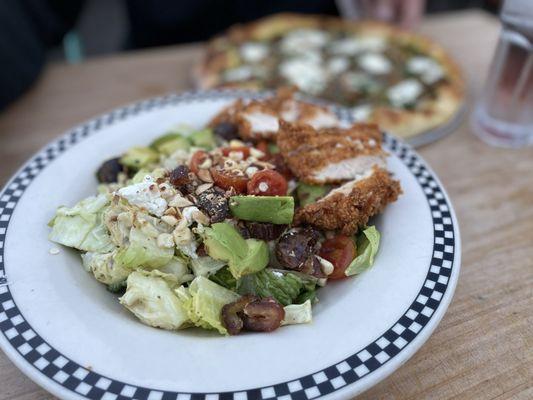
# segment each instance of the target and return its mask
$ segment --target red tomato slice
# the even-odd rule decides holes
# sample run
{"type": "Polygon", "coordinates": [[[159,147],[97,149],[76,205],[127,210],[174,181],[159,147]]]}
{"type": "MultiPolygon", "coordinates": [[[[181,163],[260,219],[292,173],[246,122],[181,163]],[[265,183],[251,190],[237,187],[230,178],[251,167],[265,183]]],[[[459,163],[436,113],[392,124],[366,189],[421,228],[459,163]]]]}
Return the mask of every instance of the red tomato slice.
{"type": "Polygon", "coordinates": [[[345,271],[346,269],[356,256],[356,248],[352,238],[345,236],[339,235],[335,237],[324,241],[320,250],[319,256],[327,260],[333,264],[335,270],[327,277],[330,279],[341,279],[346,278],[345,271]]]}
{"type": "Polygon", "coordinates": [[[199,165],[201,165],[209,156],[207,152],[201,150],[194,153],[191,158],[189,168],[190,166],[190,170],[194,173],[197,174],[199,170],[199,165]]]}
{"type": "Polygon", "coordinates": [[[250,154],[250,147],[240,146],[238,147],[226,147],[221,149],[223,155],[227,157],[232,152],[238,152],[242,153],[244,159],[248,158],[250,154]]]}
{"type": "Polygon", "coordinates": [[[248,194],[262,196],[277,196],[275,195],[283,196],[287,194],[288,185],[286,179],[282,175],[275,171],[271,170],[263,170],[254,174],[248,184],[248,194]]]}
{"type": "Polygon", "coordinates": [[[228,171],[225,171],[218,168],[211,168],[210,170],[214,183],[218,186],[226,190],[234,188],[237,193],[242,194],[246,194],[247,188],[248,178],[245,176],[241,176],[232,174],[228,171]]]}

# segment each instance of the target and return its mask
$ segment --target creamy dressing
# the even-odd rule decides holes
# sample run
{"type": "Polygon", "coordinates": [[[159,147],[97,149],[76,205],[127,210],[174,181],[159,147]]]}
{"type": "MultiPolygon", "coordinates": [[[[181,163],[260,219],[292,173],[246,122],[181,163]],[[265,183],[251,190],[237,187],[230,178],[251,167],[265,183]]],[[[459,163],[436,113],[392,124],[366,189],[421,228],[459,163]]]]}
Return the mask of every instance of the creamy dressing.
{"type": "Polygon", "coordinates": [[[379,156],[362,155],[357,157],[340,161],[336,163],[331,163],[320,170],[314,173],[314,177],[319,181],[336,180],[342,180],[355,179],[360,175],[370,172],[374,166],[381,167],[385,167],[386,165],[385,160],[379,156]]]}
{"type": "Polygon", "coordinates": [[[161,193],[157,185],[151,176],[147,175],[142,182],[121,188],[115,193],[126,200],[131,204],[147,210],[152,214],[161,217],[166,209],[167,207],[167,201],[161,197],[161,193]]]}

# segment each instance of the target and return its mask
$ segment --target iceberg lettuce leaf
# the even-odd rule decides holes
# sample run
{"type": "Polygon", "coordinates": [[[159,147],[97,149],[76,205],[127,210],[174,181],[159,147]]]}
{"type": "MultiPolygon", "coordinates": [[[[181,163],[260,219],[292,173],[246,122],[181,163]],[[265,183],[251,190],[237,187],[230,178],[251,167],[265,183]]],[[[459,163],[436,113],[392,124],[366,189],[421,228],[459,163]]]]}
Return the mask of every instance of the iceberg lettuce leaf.
{"type": "Polygon", "coordinates": [[[137,271],[133,271],[129,276],[127,280],[127,288],[125,294],[119,299],[120,303],[133,313],[142,322],[151,326],[171,330],[181,329],[187,327],[189,320],[187,312],[182,302],[172,289],[168,282],[162,277],[152,275],[137,271]]]}
{"type": "Polygon", "coordinates": [[[108,195],[102,194],[87,198],[81,201],[71,208],[63,206],[58,208],[55,216],[49,224],[53,228],[49,235],[49,239],[54,242],[70,247],[85,251],[104,253],[112,251],[115,247],[112,242],[109,233],[103,223],[102,218],[102,214],[109,203],[108,195]]]}
{"type": "Polygon", "coordinates": [[[346,276],[356,275],[361,273],[373,265],[375,257],[379,249],[380,237],[380,233],[373,225],[365,229],[358,235],[356,240],[357,254],[356,258],[350,263],[345,272],[346,276]]]}
{"type": "Polygon", "coordinates": [[[289,305],[284,307],[285,315],[284,319],[282,320],[281,325],[285,325],[298,324],[308,323],[312,322],[312,308],[310,300],[306,300],[303,304],[295,304],[289,305]]]}

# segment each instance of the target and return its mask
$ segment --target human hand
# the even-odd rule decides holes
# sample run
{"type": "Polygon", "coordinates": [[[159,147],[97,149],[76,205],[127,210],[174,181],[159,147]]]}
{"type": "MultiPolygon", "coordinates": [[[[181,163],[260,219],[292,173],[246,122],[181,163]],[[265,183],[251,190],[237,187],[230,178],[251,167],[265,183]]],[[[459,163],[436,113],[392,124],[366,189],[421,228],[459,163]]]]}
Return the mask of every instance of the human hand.
{"type": "MultiPolygon", "coordinates": [[[[425,6],[425,0],[341,0],[337,2],[342,14],[344,10],[354,10],[354,6],[357,10],[356,14],[358,18],[375,19],[386,22],[397,24],[405,28],[412,29],[419,23],[424,12],[425,6]]],[[[352,15],[346,15],[349,19],[352,15]]],[[[347,14],[354,14],[349,12],[347,14]]]]}

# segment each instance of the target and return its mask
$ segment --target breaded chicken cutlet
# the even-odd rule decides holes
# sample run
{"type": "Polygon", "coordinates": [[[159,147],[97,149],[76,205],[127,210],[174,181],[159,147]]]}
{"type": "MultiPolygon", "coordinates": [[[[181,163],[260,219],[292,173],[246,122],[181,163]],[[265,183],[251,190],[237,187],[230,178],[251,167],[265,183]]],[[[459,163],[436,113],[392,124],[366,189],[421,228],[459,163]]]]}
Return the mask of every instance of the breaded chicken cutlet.
{"type": "Polygon", "coordinates": [[[350,236],[366,225],[371,217],[383,211],[386,205],[396,200],[401,192],[399,182],[392,179],[388,171],[378,167],[372,167],[369,171],[356,179],[348,182],[333,190],[315,203],[302,207],[296,211],[295,224],[306,224],[327,230],[338,230],[344,235],[350,236]]]}
{"type": "Polygon", "coordinates": [[[280,89],[275,97],[262,100],[253,100],[247,103],[239,100],[227,107],[210,121],[209,126],[213,128],[222,123],[229,123],[234,125],[239,136],[246,141],[270,140],[275,138],[279,129],[279,120],[310,125],[316,129],[337,126],[340,122],[336,115],[325,107],[320,106],[296,100],[291,90],[280,89]]]}
{"type": "Polygon", "coordinates": [[[277,144],[282,155],[292,172],[301,180],[310,184],[337,183],[353,179],[364,173],[373,166],[385,167],[385,154],[381,148],[381,134],[376,125],[372,124],[355,124],[349,128],[335,128],[315,129],[309,125],[293,124],[282,121],[277,138],[277,144]]]}
{"type": "Polygon", "coordinates": [[[366,225],[369,218],[381,212],[387,204],[396,200],[401,191],[399,182],[392,179],[385,167],[385,154],[381,147],[381,134],[374,124],[356,124],[349,128],[331,128],[316,130],[307,125],[290,124],[282,121],[277,138],[278,147],[293,174],[302,181],[311,184],[339,183],[345,182],[314,203],[298,209],[295,216],[295,223],[312,225],[325,230],[338,230],[345,235],[352,235],[361,227],[366,225]]]}

